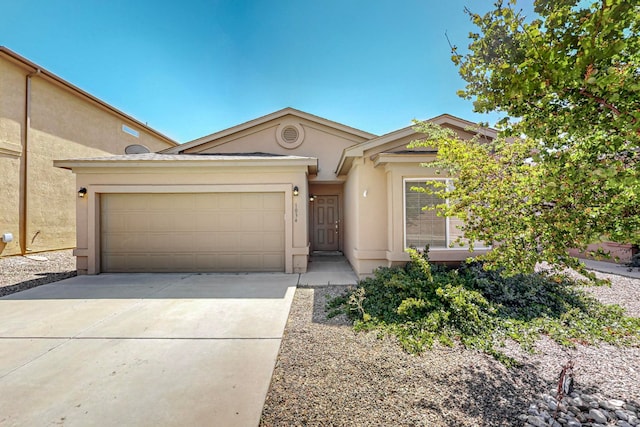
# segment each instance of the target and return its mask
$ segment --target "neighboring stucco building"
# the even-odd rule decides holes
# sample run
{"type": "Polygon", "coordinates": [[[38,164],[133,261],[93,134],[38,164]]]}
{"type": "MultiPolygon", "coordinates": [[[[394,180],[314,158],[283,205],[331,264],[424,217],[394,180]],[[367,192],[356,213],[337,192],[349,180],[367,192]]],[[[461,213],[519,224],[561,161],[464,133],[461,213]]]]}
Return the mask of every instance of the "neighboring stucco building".
{"type": "MultiPolygon", "coordinates": [[[[412,191],[411,187],[424,185],[427,178],[442,178],[435,170],[421,165],[435,159],[435,152],[427,148],[408,150],[406,144],[422,136],[409,127],[382,136],[378,136],[290,108],[286,109],[158,153],[98,157],[55,161],[57,167],[73,170],[77,177],[77,188],[87,189],[85,198],[77,198],[77,250],[79,273],[122,272],[269,271],[306,272],[309,255],[316,251],[343,252],[359,276],[369,276],[376,267],[393,265],[408,261],[405,247],[431,245],[430,258],[435,261],[460,261],[472,255],[467,249],[450,247],[458,232],[456,219],[437,217],[434,212],[420,209],[432,201],[426,194],[412,191]]],[[[452,129],[465,138],[473,137],[472,123],[443,114],[430,121],[452,129]]],[[[481,128],[479,136],[493,138],[496,131],[481,128]]]]}
{"type": "Polygon", "coordinates": [[[0,201],[0,256],[76,247],[76,209],[77,189],[74,176],[70,172],[53,166],[53,159],[76,157],[88,157],[125,153],[125,148],[134,144],[146,147],[152,152],[176,146],[176,142],[6,48],[0,46],[0,201]],[[9,233],[14,239],[3,243],[1,236],[9,233]]]}

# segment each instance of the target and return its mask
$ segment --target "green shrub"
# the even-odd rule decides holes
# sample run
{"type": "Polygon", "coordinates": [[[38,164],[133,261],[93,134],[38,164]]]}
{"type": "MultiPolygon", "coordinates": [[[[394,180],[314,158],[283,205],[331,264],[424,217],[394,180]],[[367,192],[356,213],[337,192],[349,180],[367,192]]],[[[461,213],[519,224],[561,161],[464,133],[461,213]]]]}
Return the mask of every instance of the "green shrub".
{"type": "Polygon", "coordinates": [[[420,353],[437,342],[450,346],[458,342],[465,347],[482,350],[508,365],[514,362],[498,350],[508,337],[530,350],[541,333],[566,346],[604,342],[622,345],[638,345],[640,341],[640,319],[625,316],[623,308],[601,304],[594,298],[589,296],[567,277],[540,273],[505,277],[498,271],[485,271],[480,263],[467,264],[457,269],[448,269],[430,264],[426,253],[410,250],[411,261],[402,267],[378,268],[373,277],[361,281],[357,288],[329,302],[330,315],[343,312],[353,319],[355,330],[377,330],[381,335],[388,334],[394,335],[405,350],[412,353],[420,353]]]}

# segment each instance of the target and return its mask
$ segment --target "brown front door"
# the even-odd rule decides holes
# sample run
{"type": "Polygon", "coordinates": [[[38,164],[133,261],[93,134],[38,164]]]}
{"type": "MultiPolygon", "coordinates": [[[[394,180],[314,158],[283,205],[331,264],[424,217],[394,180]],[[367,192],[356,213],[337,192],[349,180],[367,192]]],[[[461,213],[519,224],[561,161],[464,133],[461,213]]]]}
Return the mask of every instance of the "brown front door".
{"type": "Polygon", "coordinates": [[[312,226],[313,236],[313,250],[320,251],[339,251],[339,245],[340,220],[338,202],[338,196],[315,196],[313,203],[313,222],[312,226]]]}

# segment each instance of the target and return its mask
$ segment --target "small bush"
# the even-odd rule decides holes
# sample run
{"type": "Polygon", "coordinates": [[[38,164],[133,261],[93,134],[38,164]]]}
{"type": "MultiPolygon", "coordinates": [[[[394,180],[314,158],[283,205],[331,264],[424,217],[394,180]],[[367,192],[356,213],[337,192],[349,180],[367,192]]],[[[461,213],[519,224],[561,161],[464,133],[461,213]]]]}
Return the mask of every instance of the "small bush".
{"type": "Polygon", "coordinates": [[[450,346],[458,342],[465,347],[477,349],[492,355],[507,365],[514,362],[497,349],[509,338],[519,342],[524,348],[531,349],[536,340],[543,334],[566,346],[604,342],[622,345],[637,345],[640,341],[640,319],[625,316],[623,308],[601,304],[594,298],[587,295],[567,277],[541,273],[503,277],[499,271],[485,271],[480,263],[465,264],[458,269],[448,269],[431,265],[426,255],[410,249],[411,261],[403,267],[379,268],[372,277],[361,281],[357,288],[329,302],[330,315],[343,312],[353,319],[355,330],[376,330],[396,336],[403,348],[410,353],[420,353],[437,342],[450,346]]]}

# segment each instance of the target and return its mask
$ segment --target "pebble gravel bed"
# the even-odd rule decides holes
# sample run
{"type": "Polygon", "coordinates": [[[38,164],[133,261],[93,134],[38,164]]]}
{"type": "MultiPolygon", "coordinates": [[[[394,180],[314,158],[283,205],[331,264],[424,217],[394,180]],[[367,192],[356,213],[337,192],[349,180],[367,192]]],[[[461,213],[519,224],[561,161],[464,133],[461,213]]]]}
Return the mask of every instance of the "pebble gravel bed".
{"type": "MultiPolygon", "coordinates": [[[[508,369],[485,354],[461,348],[436,347],[418,356],[406,354],[392,337],[379,337],[374,333],[355,333],[344,316],[328,319],[324,309],[327,300],[342,293],[345,288],[340,286],[297,288],[261,420],[261,426],[567,426],[629,425],[636,427],[633,411],[640,399],[640,347],[623,348],[610,345],[563,347],[546,338],[537,342],[533,353],[526,352],[513,342],[501,350],[521,363],[521,368],[508,369]],[[573,375],[575,391],[561,401],[557,419],[553,419],[557,382],[562,368],[571,359],[574,363],[573,375]],[[578,398],[594,406],[593,399],[597,400],[598,408],[575,403],[578,398]],[[609,417],[604,425],[596,422],[602,420],[593,409],[609,417]],[[621,406],[612,411],[605,407],[621,406]]],[[[611,279],[612,287],[584,288],[603,302],[621,304],[631,316],[640,316],[640,280],[597,273],[599,277],[611,279]]]]}
{"type": "Polygon", "coordinates": [[[26,256],[9,256],[0,258],[0,297],[71,277],[76,276],[76,271],[75,258],[72,253],[72,250],[62,250],[37,253],[26,256]]]}
{"type": "Polygon", "coordinates": [[[564,426],[571,427],[597,427],[611,425],[622,427],[635,427],[640,425],[640,404],[636,401],[625,401],[617,399],[610,399],[600,396],[575,391],[557,401],[555,393],[544,394],[538,402],[530,405],[527,413],[521,414],[518,418],[527,427],[560,427],[564,426]]]}

